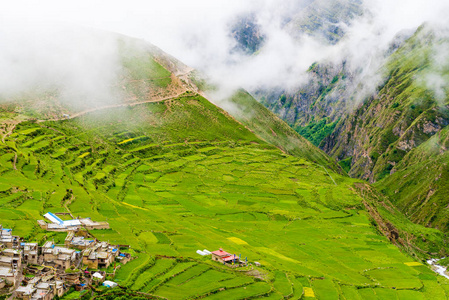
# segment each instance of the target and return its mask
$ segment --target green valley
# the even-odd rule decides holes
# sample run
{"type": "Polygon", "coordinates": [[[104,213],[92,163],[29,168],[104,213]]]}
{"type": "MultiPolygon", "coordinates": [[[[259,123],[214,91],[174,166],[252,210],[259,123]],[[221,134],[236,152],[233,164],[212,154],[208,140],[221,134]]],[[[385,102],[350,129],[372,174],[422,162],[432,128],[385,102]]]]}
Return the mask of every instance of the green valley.
{"type": "MultiPolygon", "coordinates": [[[[417,260],[395,246],[384,236],[379,233],[363,203],[368,200],[358,195],[355,185],[358,181],[335,173],[305,159],[288,155],[260,139],[200,96],[188,94],[177,99],[126,107],[112,108],[86,114],[72,120],[19,123],[1,147],[2,223],[30,240],[40,241],[45,234],[35,223],[47,211],[64,212],[67,208],[74,215],[108,221],[112,229],[95,231],[94,235],[113,244],[130,244],[139,258],[118,270],[116,280],[121,285],[142,293],[170,299],[182,299],[204,297],[234,299],[267,295],[272,299],[282,297],[332,299],[338,296],[348,299],[363,299],[369,296],[381,298],[444,298],[449,289],[448,281],[421,264],[409,264],[417,260]],[[258,262],[262,265],[233,270],[195,254],[197,249],[215,250],[221,247],[247,258],[249,262],[258,262]]],[[[436,231],[428,230],[424,233],[438,243],[439,236],[436,231]]]]}

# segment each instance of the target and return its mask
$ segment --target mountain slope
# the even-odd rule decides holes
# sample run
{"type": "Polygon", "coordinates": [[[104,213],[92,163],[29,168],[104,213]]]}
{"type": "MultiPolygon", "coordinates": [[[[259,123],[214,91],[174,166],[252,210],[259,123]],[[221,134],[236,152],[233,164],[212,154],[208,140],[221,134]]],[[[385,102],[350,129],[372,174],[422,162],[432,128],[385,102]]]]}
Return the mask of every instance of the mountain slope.
{"type": "MultiPolygon", "coordinates": [[[[137,258],[117,271],[115,281],[144,297],[229,299],[269,297],[274,298],[306,297],[359,299],[374,295],[381,297],[447,299],[447,281],[419,262],[430,254],[447,255],[443,235],[437,230],[409,223],[361,181],[326,169],[316,163],[326,159],[325,155],[298,136],[243,91],[234,98],[233,103],[243,105],[243,114],[235,118],[188,88],[189,83],[178,78],[164,67],[170,60],[163,61],[153,54],[131,49],[124,54],[123,103],[100,107],[82,108],[58,106],[58,99],[54,98],[51,104],[72,116],[62,119],[57,109],[50,113],[32,104],[34,99],[22,99],[23,110],[16,112],[15,101],[3,104],[1,114],[5,129],[0,147],[0,213],[3,225],[31,241],[41,242],[45,237],[60,241],[64,236],[43,231],[36,222],[45,212],[70,212],[77,216],[109,221],[111,229],[91,231],[96,238],[118,244],[129,244],[137,258]],[[237,270],[219,264],[197,254],[195,250],[215,250],[221,247],[252,262],[260,262],[262,267],[254,265],[237,270]],[[423,234],[427,239],[414,243],[423,234]]],[[[173,70],[183,66],[173,61],[173,70]]]]}
{"type": "Polygon", "coordinates": [[[380,188],[393,200],[397,207],[407,215],[414,222],[430,227],[434,227],[447,232],[449,229],[449,215],[447,211],[449,186],[448,170],[449,154],[449,129],[445,128],[429,139],[418,147],[410,151],[395,167],[398,171],[376,184],[380,188]]]}
{"type": "Polygon", "coordinates": [[[447,99],[438,99],[434,91],[427,85],[426,80],[430,74],[438,74],[432,65],[430,56],[432,52],[431,44],[439,42],[432,32],[423,27],[402,47],[393,54],[388,65],[388,78],[377,94],[361,104],[359,108],[342,120],[337,126],[333,134],[325,140],[324,150],[340,160],[351,159],[351,169],[349,174],[353,176],[368,179],[373,182],[381,179],[397,170],[396,166],[402,159],[406,153],[420,145],[449,124],[449,113],[446,106],[447,99]]]}
{"type": "Polygon", "coordinates": [[[306,160],[287,155],[261,140],[200,96],[186,96],[177,99],[92,112],[71,120],[34,123],[24,122],[18,124],[1,149],[2,206],[0,211],[4,225],[11,227],[16,233],[38,241],[46,234],[35,223],[45,211],[64,212],[66,207],[75,215],[108,221],[112,229],[91,232],[97,237],[115,243],[130,244],[139,257],[133,264],[138,271],[126,268],[118,272],[116,280],[132,289],[171,299],[179,293],[178,283],[190,278],[194,281],[183,288],[183,294],[206,296],[213,291],[219,297],[227,297],[229,288],[239,295],[255,296],[265,294],[275,297],[293,294],[301,295],[306,287],[310,287],[318,297],[352,295],[359,287],[396,296],[408,294],[430,298],[436,293],[445,293],[441,286],[427,287],[430,281],[420,281],[421,276],[436,281],[436,275],[426,267],[409,267],[403,263],[414,261],[391,244],[387,238],[378,234],[360,197],[352,187],[356,180],[330,172],[306,160]],[[261,263],[264,267],[248,273],[235,273],[195,254],[197,249],[215,250],[220,247],[261,263]],[[181,271],[187,266],[179,265],[181,273],[169,279],[161,280],[155,268],[165,267],[167,272],[179,262],[188,262],[197,266],[181,271]],[[391,290],[399,284],[382,278],[400,276],[405,279],[398,286],[405,290],[391,290]],[[154,256],[184,258],[184,261],[167,261],[154,256]],[[216,277],[234,280],[210,283],[216,277]],[[257,282],[251,274],[266,279],[257,282]]]}
{"type": "Polygon", "coordinates": [[[260,90],[253,92],[259,101],[276,114],[302,135],[318,147],[321,143],[334,129],[337,122],[351,110],[353,106],[354,100],[349,91],[351,86],[350,83],[353,77],[346,69],[344,65],[335,65],[328,63],[315,63],[309,68],[308,72],[309,78],[308,82],[295,91],[288,92],[281,89],[267,90],[260,90]]]}
{"type": "Polygon", "coordinates": [[[230,110],[231,115],[261,138],[271,144],[277,147],[286,153],[312,161],[338,172],[343,173],[336,162],[296,132],[277,116],[255,100],[250,94],[245,91],[237,91],[228,101],[234,105],[237,105],[238,110],[230,110]]]}

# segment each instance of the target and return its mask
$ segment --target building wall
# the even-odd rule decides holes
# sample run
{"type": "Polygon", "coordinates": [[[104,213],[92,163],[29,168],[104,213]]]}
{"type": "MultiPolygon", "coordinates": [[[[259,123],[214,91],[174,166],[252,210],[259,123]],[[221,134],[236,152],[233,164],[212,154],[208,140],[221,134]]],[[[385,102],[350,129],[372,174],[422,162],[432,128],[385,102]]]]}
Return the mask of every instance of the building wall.
{"type": "Polygon", "coordinates": [[[59,266],[65,270],[69,268],[70,268],[71,264],[71,261],[69,260],[56,260],[55,263],[59,266]]]}
{"type": "Polygon", "coordinates": [[[36,254],[31,254],[25,253],[25,254],[24,258],[25,257],[24,261],[30,264],[34,264],[35,265],[39,264],[38,261],[39,256],[36,254]]]}
{"type": "Polygon", "coordinates": [[[212,260],[217,261],[223,263],[223,261],[221,257],[217,255],[213,254],[212,255],[212,260]]]}
{"type": "Polygon", "coordinates": [[[48,262],[50,261],[54,261],[58,258],[56,256],[51,253],[45,253],[44,256],[44,261],[48,262]]]}
{"type": "Polygon", "coordinates": [[[58,289],[56,289],[56,294],[58,297],[62,297],[65,292],[63,287],[62,287],[58,289]]]}
{"type": "Polygon", "coordinates": [[[102,224],[88,225],[84,225],[85,228],[89,230],[100,229],[110,229],[109,224],[105,223],[107,224],[102,224]]]}
{"type": "Polygon", "coordinates": [[[88,257],[83,257],[83,264],[87,266],[89,267],[87,268],[92,268],[97,269],[98,267],[98,260],[94,259],[96,260],[89,260],[88,257]]]}

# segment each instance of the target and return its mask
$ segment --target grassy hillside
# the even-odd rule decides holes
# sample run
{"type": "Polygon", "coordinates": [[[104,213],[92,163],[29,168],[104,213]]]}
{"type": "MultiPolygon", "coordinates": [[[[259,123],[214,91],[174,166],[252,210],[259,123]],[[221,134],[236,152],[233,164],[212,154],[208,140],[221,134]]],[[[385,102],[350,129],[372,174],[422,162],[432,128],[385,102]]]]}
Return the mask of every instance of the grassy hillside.
{"type": "Polygon", "coordinates": [[[447,197],[449,189],[448,167],[449,157],[447,150],[449,146],[449,129],[446,128],[415,149],[409,152],[396,167],[398,171],[377,184],[379,188],[383,190],[408,217],[415,222],[428,226],[435,227],[447,232],[449,229],[449,215],[447,211],[447,197]]]}
{"type": "MultiPolygon", "coordinates": [[[[363,299],[370,296],[384,299],[413,298],[444,299],[449,291],[449,282],[439,277],[424,265],[411,264],[415,259],[402,252],[377,230],[361,198],[353,186],[356,180],[330,172],[309,161],[288,155],[258,138],[215,106],[199,96],[188,95],[177,99],[126,107],[112,108],[90,113],[71,120],[19,123],[0,148],[1,200],[0,212],[3,225],[32,240],[40,240],[45,234],[35,222],[44,212],[69,210],[75,215],[110,222],[111,229],[92,232],[99,238],[113,243],[130,244],[140,257],[118,271],[116,281],[133,290],[170,299],[179,299],[203,297],[234,299],[267,295],[271,298],[300,297],[363,299]],[[220,247],[263,265],[244,272],[236,272],[197,255],[196,249],[214,250],[220,247]]],[[[427,230],[427,236],[439,238],[427,230]]]]}
{"type": "Polygon", "coordinates": [[[256,101],[249,93],[242,90],[235,93],[230,102],[237,106],[239,110],[231,110],[230,113],[240,122],[245,125],[258,136],[264,140],[279,148],[284,152],[297,157],[305,158],[338,172],[342,172],[337,163],[322,151],[305,139],[278,117],[267,109],[261,104],[256,101]]]}

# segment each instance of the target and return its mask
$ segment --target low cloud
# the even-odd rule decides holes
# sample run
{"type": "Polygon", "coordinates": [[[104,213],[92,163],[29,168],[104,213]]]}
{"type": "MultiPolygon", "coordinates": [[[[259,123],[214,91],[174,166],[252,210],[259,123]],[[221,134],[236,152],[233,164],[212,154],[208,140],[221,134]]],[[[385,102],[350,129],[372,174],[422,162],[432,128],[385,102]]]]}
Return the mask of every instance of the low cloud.
{"type": "Polygon", "coordinates": [[[81,28],[65,27],[56,28],[48,26],[31,27],[23,24],[19,27],[8,27],[4,26],[0,28],[0,38],[2,45],[0,52],[0,98],[4,101],[16,97],[21,93],[54,91],[62,103],[71,106],[101,105],[119,101],[119,93],[116,86],[120,72],[117,37],[111,34],[99,31],[86,30],[81,28]]]}
{"type": "Polygon", "coordinates": [[[426,87],[428,89],[433,92],[433,95],[440,105],[445,105],[447,101],[449,88],[449,42],[446,40],[440,38],[440,33],[436,33],[435,42],[432,47],[430,54],[430,66],[428,71],[417,80],[421,81],[426,87]]]}
{"type": "MultiPolygon", "coordinates": [[[[309,80],[307,71],[312,62],[321,61],[337,64],[344,62],[354,76],[353,88],[361,89],[358,100],[373,92],[382,80],[381,68],[395,38],[402,31],[412,32],[425,22],[438,24],[438,28],[447,28],[447,17],[449,6],[445,0],[418,1],[402,0],[393,1],[381,0],[319,0],[321,7],[325,7],[324,13],[336,3],[345,2],[356,5],[361,4],[359,13],[346,20],[336,21],[334,25],[341,28],[346,35],[335,43],[326,43],[322,38],[322,31],[315,34],[308,32],[292,35],[287,23],[300,16],[304,17],[304,10],[314,0],[258,0],[245,1],[229,0],[195,0],[189,1],[171,0],[154,3],[142,0],[116,1],[82,0],[69,3],[54,0],[24,1],[9,2],[0,13],[0,37],[3,45],[0,49],[0,95],[5,98],[15,92],[38,85],[63,85],[62,97],[68,101],[91,101],[101,103],[109,101],[118,101],[117,92],[112,85],[116,78],[119,66],[117,46],[112,36],[98,30],[110,31],[144,39],[160,47],[165,51],[204,73],[214,82],[220,85],[220,97],[225,97],[239,87],[251,90],[261,88],[280,88],[293,90],[309,80]],[[233,51],[236,43],[229,31],[237,15],[254,14],[256,23],[265,37],[264,45],[255,56],[233,51]],[[95,29],[91,35],[86,31],[73,29],[78,27],[95,29]]],[[[430,80],[437,83],[434,87],[438,91],[444,81],[430,80]]]]}

